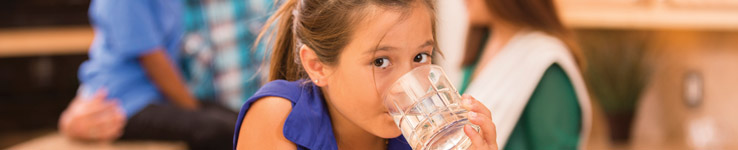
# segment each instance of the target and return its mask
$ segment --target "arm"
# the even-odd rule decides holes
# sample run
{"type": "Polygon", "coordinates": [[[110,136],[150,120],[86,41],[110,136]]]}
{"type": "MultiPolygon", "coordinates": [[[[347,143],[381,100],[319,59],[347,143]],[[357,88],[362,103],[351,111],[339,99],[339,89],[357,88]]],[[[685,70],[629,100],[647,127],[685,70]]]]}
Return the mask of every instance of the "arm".
{"type": "Polygon", "coordinates": [[[165,53],[163,49],[156,49],[149,53],[141,56],[139,60],[150,78],[163,94],[174,104],[183,108],[192,110],[197,109],[199,104],[187,88],[180,74],[176,72],[174,66],[165,53]]]}
{"type": "Polygon", "coordinates": [[[296,149],[296,145],[284,137],[283,130],[285,121],[292,109],[291,103],[286,99],[278,97],[266,97],[260,99],[253,103],[253,104],[244,117],[239,132],[237,147],[238,150],[245,149],[296,149]]]}

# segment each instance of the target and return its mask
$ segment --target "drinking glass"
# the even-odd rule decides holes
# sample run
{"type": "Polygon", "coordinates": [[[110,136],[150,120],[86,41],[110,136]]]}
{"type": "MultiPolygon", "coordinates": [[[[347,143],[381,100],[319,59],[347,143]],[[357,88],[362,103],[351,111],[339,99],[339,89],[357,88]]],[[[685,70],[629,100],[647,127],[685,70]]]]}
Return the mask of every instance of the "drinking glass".
{"type": "MultiPolygon", "coordinates": [[[[465,134],[463,130],[463,126],[470,123],[467,117],[467,110],[461,107],[461,97],[457,91],[450,82],[441,67],[436,65],[425,65],[417,67],[405,74],[395,81],[385,93],[383,101],[394,121],[400,129],[412,148],[416,150],[455,149],[466,149],[471,145],[471,141],[465,134]]],[[[475,125],[471,125],[478,131],[479,127],[475,125]]]]}

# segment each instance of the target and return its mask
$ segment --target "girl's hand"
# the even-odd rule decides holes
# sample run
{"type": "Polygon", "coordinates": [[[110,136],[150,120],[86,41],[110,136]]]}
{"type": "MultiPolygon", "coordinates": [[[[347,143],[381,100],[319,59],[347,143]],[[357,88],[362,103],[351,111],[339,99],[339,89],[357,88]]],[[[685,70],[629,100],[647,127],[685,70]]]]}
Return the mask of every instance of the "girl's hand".
{"type": "Polygon", "coordinates": [[[479,126],[481,130],[478,132],[470,125],[464,125],[464,131],[469,138],[473,142],[469,149],[478,150],[497,150],[498,148],[496,141],[496,134],[495,125],[492,121],[491,114],[490,110],[480,102],[468,95],[464,95],[462,98],[462,105],[465,109],[469,110],[468,117],[471,123],[479,126]]]}

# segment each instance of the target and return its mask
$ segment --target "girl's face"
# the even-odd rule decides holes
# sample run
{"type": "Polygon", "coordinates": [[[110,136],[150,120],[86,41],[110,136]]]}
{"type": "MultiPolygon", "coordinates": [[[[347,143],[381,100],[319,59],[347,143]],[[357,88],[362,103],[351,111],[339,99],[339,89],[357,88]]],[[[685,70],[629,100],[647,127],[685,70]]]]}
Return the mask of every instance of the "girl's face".
{"type": "Polygon", "coordinates": [[[323,78],[328,81],[323,89],[329,99],[328,103],[347,120],[366,131],[374,135],[385,138],[398,137],[401,133],[384,106],[382,100],[383,89],[387,89],[395,80],[415,67],[430,64],[434,46],[431,12],[422,4],[416,3],[410,12],[403,13],[376,7],[368,9],[368,13],[356,27],[351,40],[339,56],[338,62],[335,66],[326,67],[329,73],[323,78]]]}

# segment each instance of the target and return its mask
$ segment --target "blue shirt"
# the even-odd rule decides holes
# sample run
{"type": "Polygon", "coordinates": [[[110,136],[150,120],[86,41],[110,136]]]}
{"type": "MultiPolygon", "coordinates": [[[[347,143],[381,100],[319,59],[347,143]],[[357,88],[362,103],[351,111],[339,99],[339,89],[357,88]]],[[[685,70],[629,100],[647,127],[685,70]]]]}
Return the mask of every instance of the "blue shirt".
{"type": "MultiPolygon", "coordinates": [[[[304,80],[293,81],[291,82],[283,80],[276,80],[266,84],[255,93],[254,96],[247,100],[241,109],[235,129],[233,144],[233,149],[236,149],[239,135],[239,131],[245,114],[253,103],[261,98],[270,96],[281,97],[289,100],[292,105],[292,109],[285,122],[283,129],[283,133],[285,138],[296,144],[298,150],[304,149],[334,150],[338,149],[330,117],[323,97],[320,88],[311,83],[304,80]]],[[[403,136],[388,140],[387,150],[411,150],[411,148],[403,136]]]]}
{"type": "Polygon", "coordinates": [[[140,56],[151,52],[156,49],[164,49],[174,65],[180,49],[180,42],[184,32],[183,9],[183,2],[175,0],[94,0],[90,6],[89,13],[90,19],[95,31],[95,37],[89,52],[89,59],[80,66],[79,78],[84,88],[82,95],[90,95],[102,87],[108,91],[108,99],[118,99],[127,116],[130,117],[152,102],[158,101],[163,102],[163,96],[149,78],[139,61],[140,56]]]}

